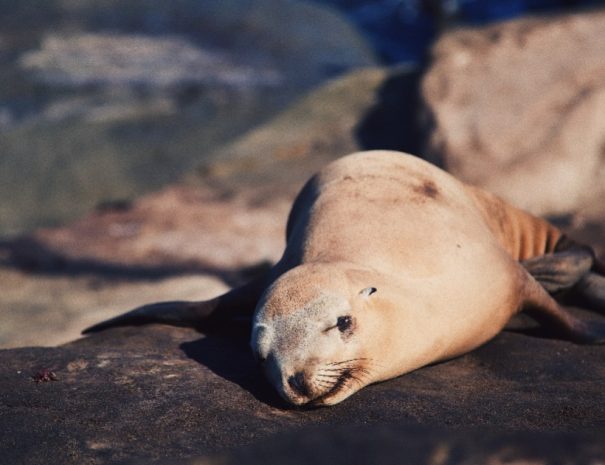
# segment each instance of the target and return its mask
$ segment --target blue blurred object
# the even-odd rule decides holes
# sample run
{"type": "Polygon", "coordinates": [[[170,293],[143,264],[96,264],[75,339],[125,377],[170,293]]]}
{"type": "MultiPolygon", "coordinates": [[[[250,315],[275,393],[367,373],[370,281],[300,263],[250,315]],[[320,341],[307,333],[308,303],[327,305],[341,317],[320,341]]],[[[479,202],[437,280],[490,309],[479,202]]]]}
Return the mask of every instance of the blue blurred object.
{"type": "Polygon", "coordinates": [[[497,20],[503,20],[513,18],[522,14],[527,11],[526,1],[522,0],[492,0],[488,1],[482,0],[468,0],[460,2],[460,17],[467,22],[474,24],[480,24],[497,20]]]}
{"type": "Polygon", "coordinates": [[[402,62],[417,62],[422,61],[427,48],[435,38],[436,30],[434,19],[425,11],[421,7],[420,2],[406,1],[387,1],[379,2],[383,5],[378,12],[374,1],[372,5],[366,5],[353,12],[352,17],[366,32],[381,56],[385,61],[393,63],[402,62]]]}
{"type": "Polygon", "coordinates": [[[539,10],[553,8],[560,8],[564,6],[568,3],[563,0],[526,0],[525,4],[526,3],[528,10],[539,10]]]}
{"type": "Polygon", "coordinates": [[[386,63],[410,62],[420,64],[425,60],[427,52],[441,27],[452,22],[467,24],[485,24],[491,22],[510,19],[528,13],[552,10],[570,10],[577,7],[603,5],[604,0],[315,0],[318,2],[331,5],[346,13],[360,29],[364,31],[378,53],[386,63]]]}

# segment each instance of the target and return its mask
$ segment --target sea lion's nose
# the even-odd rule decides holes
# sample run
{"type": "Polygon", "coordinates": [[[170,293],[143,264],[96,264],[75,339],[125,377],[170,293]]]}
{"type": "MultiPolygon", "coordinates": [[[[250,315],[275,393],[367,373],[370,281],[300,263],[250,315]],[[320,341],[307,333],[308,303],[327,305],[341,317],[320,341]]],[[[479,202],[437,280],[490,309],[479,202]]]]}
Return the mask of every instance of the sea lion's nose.
{"type": "Polygon", "coordinates": [[[305,378],[304,372],[300,371],[289,377],[287,381],[292,390],[301,395],[307,397],[309,396],[309,389],[307,384],[305,378]]]}

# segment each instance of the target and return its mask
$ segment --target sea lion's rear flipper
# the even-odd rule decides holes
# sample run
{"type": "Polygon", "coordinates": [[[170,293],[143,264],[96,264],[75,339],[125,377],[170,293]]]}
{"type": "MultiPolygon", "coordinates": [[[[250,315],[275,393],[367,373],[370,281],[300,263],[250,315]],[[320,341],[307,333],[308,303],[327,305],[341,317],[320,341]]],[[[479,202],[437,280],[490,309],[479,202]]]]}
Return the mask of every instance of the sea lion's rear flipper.
{"type": "Polygon", "coordinates": [[[530,274],[551,294],[555,294],[565,291],[569,291],[566,296],[569,301],[605,313],[605,264],[596,257],[594,252],[590,247],[576,243],[563,235],[557,244],[553,253],[549,253],[520,262],[530,274]]]}
{"type": "Polygon", "coordinates": [[[222,295],[206,301],[192,302],[182,301],[154,303],[140,307],[111,319],[99,323],[83,330],[83,334],[91,333],[118,326],[135,326],[153,323],[162,323],[177,326],[193,327],[199,329],[209,329],[240,322],[249,324],[257,303],[266,286],[267,277],[263,276],[243,286],[234,289],[222,295]]]}
{"type": "Polygon", "coordinates": [[[582,247],[575,249],[547,254],[525,260],[521,262],[524,267],[550,294],[554,294],[566,290],[570,289],[580,282],[589,272],[593,264],[593,253],[587,248],[582,247]]]}
{"type": "Polygon", "coordinates": [[[598,260],[595,260],[592,270],[582,278],[573,290],[573,296],[579,300],[581,305],[585,306],[605,314],[605,265],[598,260]]]}
{"type": "Polygon", "coordinates": [[[524,296],[523,309],[542,326],[553,333],[555,336],[570,340],[579,344],[605,344],[605,321],[585,321],[576,317],[557,303],[552,296],[550,296],[543,286],[531,276],[527,274],[525,279],[523,292],[524,296]]]}

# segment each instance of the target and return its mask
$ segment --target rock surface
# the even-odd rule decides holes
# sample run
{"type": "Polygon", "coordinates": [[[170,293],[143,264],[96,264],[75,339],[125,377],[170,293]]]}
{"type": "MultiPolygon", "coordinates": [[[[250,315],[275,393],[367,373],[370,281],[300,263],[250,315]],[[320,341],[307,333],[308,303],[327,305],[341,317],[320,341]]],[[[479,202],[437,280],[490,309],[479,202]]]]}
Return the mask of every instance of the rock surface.
{"type": "Polygon", "coordinates": [[[186,275],[169,273],[155,277],[141,277],[131,270],[126,278],[115,270],[113,275],[108,276],[101,273],[68,273],[38,274],[19,270],[5,266],[0,266],[0,276],[2,295],[0,302],[0,348],[23,346],[53,346],[71,341],[79,337],[82,329],[105,319],[110,315],[118,314],[146,303],[171,300],[194,300],[207,299],[225,292],[228,288],[224,281],[213,275],[199,273],[186,275]]]}
{"type": "Polygon", "coordinates": [[[510,433],[496,433],[473,428],[458,432],[446,432],[440,428],[413,428],[403,423],[391,422],[373,426],[308,428],[297,432],[279,435],[257,445],[241,448],[236,452],[218,458],[194,460],[186,463],[201,465],[212,464],[239,464],[246,465],[274,463],[278,464],[359,465],[369,464],[386,465],[399,465],[403,463],[437,465],[447,464],[456,465],[487,464],[545,465],[555,463],[584,463],[599,464],[604,454],[603,435],[598,433],[586,435],[570,433],[548,434],[532,432],[510,433]]]}
{"type": "Polygon", "coordinates": [[[480,29],[463,29],[446,34],[435,46],[433,63],[423,82],[424,99],[435,120],[435,130],[431,138],[430,150],[442,157],[447,169],[460,178],[493,191],[517,205],[539,215],[584,211],[587,215],[602,216],[605,202],[605,53],[605,11],[541,18],[525,18],[480,29]]]}
{"type": "Polygon", "coordinates": [[[174,185],[157,193],[145,196],[124,208],[99,211],[62,228],[42,229],[33,234],[11,242],[7,247],[10,260],[20,268],[41,272],[86,272],[121,275],[127,279],[129,269],[133,276],[150,277],[182,273],[211,273],[225,278],[241,269],[266,261],[274,262],[280,257],[285,241],[285,224],[292,199],[277,196],[265,199],[261,204],[255,191],[221,194],[208,189],[174,185]]]}
{"type": "MultiPolygon", "coordinates": [[[[603,347],[576,346],[571,343],[506,332],[475,352],[365,389],[335,407],[312,410],[285,409],[256,368],[244,337],[203,336],[191,330],[157,326],[112,330],[56,348],[26,348],[0,351],[0,452],[4,463],[46,464],[51,450],[54,462],[66,464],[97,463],[149,463],[150,459],[166,463],[203,455],[232,457],[226,463],[261,463],[262,457],[284,457],[290,449],[292,454],[282,463],[360,463],[377,453],[377,463],[398,463],[407,455],[425,460],[412,463],[476,463],[471,457],[494,456],[507,463],[549,458],[551,463],[564,463],[561,457],[590,457],[594,460],[605,452],[605,375],[603,347]],[[508,432],[530,431],[528,437],[518,432],[516,441],[508,432]]],[[[220,459],[206,459],[200,463],[225,463],[220,459]]]]}

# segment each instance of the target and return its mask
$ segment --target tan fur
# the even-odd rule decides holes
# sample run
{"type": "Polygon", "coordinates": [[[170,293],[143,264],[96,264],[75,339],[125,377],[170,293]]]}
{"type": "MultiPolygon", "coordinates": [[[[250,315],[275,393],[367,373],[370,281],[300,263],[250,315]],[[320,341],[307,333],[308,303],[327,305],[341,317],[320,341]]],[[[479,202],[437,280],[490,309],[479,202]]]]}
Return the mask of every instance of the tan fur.
{"type": "Polygon", "coordinates": [[[491,231],[508,253],[516,260],[521,261],[552,252],[562,235],[558,229],[547,222],[531,215],[506,203],[495,195],[471,186],[465,186],[466,190],[475,201],[491,231]]]}
{"type": "Polygon", "coordinates": [[[280,326],[273,345],[265,338],[263,349],[274,358],[268,369],[269,378],[289,402],[332,404],[340,401],[366,384],[400,375],[432,362],[456,356],[477,347],[496,335],[524,302],[525,281],[532,280],[516,261],[552,250],[560,233],[547,223],[506,205],[495,197],[464,185],[443,171],[415,157],[394,152],[374,151],[347,156],[329,165],[310,181],[297,201],[290,219],[288,244],[283,257],[276,267],[277,280],[266,292],[257,309],[254,325],[270,326],[279,318],[280,326]],[[322,397],[323,384],[316,384],[312,373],[347,359],[361,359],[353,365],[363,370],[363,375],[333,396],[322,397]],[[355,336],[362,344],[339,340],[336,333],[322,334],[320,328],[332,324],[336,316],[320,297],[325,294],[336,295],[349,304],[357,321],[355,336]],[[302,371],[308,380],[309,395],[301,396],[288,387],[287,378],[302,371]],[[363,301],[356,294],[366,286],[376,286],[377,292],[363,301]],[[326,321],[318,323],[310,316],[306,326],[299,323],[309,313],[326,314],[326,321]]]}
{"type": "Polygon", "coordinates": [[[561,232],[548,223],[508,205],[495,196],[463,184],[435,166],[410,155],[385,150],[352,154],[328,165],[308,182],[294,203],[287,225],[287,245],[282,258],[266,276],[211,300],[200,302],[173,302],[147,305],[87,329],[87,333],[118,325],[157,322],[197,326],[225,323],[232,329],[236,321],[253,312],[251,348],[262,363],[268,377],[282,397],[293,404],[330,405],[339,402],[367,384],[395,377],[436,361],[447,359],[474,349],[496,335],[513,314],[523,308],[548,327],[573,340],[584,343],[605,343],[605,326],[585,324],[565,312],[545,290],[578,289],[596,305],[605,304],[605,276],[600,274],[592,251],[563,238],[561,232]]]}

